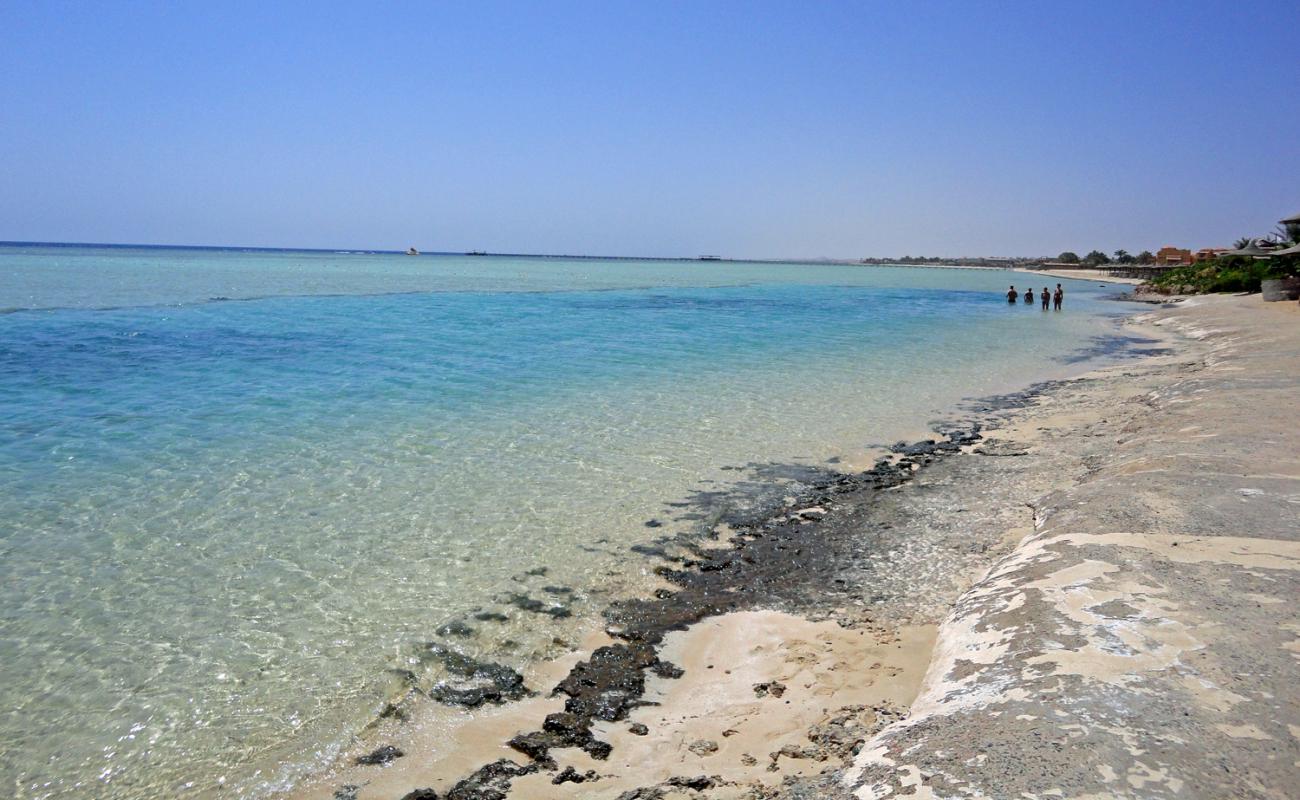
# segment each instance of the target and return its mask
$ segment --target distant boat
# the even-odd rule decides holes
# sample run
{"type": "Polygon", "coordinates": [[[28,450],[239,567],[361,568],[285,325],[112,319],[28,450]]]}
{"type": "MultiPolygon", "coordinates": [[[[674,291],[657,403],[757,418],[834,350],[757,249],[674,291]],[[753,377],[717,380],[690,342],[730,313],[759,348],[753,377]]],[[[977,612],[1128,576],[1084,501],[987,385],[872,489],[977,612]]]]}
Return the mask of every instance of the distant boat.
{"type": "Polygon", "coordinates": [[[411,256],[415,256],[420,255],[419,251],[415,247],[411,247],[406,251],[406,255],[411,256]]]}
{"type": "Polygon", "coordinates": [[[488,254],[484,251],[470,251],[465,254],[471,256],[484,256],[488,254]]]}
{"type": "Polygon", "coordinates": [[[713,255],[700,255],[697,260],[704,261],[719,261],[723,259],[719,256],[713,255]]]}

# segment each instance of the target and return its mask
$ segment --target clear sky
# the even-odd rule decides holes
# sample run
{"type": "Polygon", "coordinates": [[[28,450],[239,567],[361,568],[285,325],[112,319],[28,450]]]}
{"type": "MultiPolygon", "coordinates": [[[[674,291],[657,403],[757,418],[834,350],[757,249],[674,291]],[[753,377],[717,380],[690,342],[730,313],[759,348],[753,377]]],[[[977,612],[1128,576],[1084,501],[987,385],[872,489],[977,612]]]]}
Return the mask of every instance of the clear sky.
{"type": "Polygon", "coordinates": [[[1264,235],[1281,216],[1300,211],[1300,2],[855,2],[327,3],[223,2],[113,3],[0,1],[0,239],[568,253],[755,257],[1000,254],[1222,245],[1241,235],[1264,235]]]}

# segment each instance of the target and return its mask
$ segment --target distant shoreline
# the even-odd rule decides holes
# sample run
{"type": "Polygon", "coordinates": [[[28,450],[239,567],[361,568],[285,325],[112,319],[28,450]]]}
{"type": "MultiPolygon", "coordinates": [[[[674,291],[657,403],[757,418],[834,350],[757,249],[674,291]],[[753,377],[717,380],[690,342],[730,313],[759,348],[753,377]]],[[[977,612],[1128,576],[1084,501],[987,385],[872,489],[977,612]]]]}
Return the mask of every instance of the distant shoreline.
{"type": "Polygon", "coordinates": [[[1017,268],[1012,271],[1048,277],[1065,278],[1079,280],[1084,280],[1127,285],[1139,285],[1145,280],[1138,278],[1091,274],[1080,275],[1074,270],[1053,270],[1021,268],[1017,268]]]}
{"type": "MultiPolygon", "coordinates": [[[[834,265],[868,267],[1032,271],[1023,265],[1034,262],[1029,258],[998,264],[963,264],[959,258],[946,263],[904,263],[872,258],[862,259],[843,259],[807,257],[739,258],[722,257],[618,255],[421,250],[413,256],[404,249],[389,249],[330,247],[278,247],[219,245],[70,242],[22,241],[0,241],[0,248],[59,248],[64,249],[95,248],[125,250],[169,250],[268,253],[302,253],[348,255],[400,255],[408,257],[450,257],[554,259],[608,261],[697,262],[701,263],[834,265]]],[[[1108,282],[1129,283],[1132,279],[1102,278],[1108,282]]],[[[1060,273],[1057,277],[1081,277],[1060,273]]],[[[1095,276],[1087,275],[1083,279],[1091,279],[1095,276]]]]}

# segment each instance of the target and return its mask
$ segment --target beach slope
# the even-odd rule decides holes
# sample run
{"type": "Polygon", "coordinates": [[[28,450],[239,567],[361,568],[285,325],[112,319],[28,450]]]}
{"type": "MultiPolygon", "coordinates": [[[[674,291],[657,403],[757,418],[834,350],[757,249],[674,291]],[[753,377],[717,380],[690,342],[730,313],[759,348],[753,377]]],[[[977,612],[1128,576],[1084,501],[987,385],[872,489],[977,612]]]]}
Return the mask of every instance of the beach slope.
{"type": "Polygon", "coordinates": [[[1076,481],[1036,501],[1035,531],[962,595],[941,628],[927,677],[907,719],[888,727],[866,743],[840,785],[858,797],[1090,797],[1293,798],[1300,750],[1300,609],[1300,433],[1300,311],[1291,304],[1264,304],[1254,296],[1201,298],[1147,316],[1147,321],[1198,341],[1197,358],[1136,370],[1128,378],[1127,399],[1115,403],[1114,378],[1076,391],[1057,424],[1041,417],[1020,433],[1045,448],[1065,432],[1086,470],[1076,481]]]}
{"type": "Polygon", "coordinates": [[[859,475],[836,475],[777,510],[703,542],[666,543],[658,598],[611,607],[608,630],[594,632],[579,650],[526,676],[535,697],[496,708],[429,716],[412,709],[412,725],[388,720],[356,744],[355,757],[384,741],[411,755],[383,765],[344,765],[292,793],[296,800],[506,797],[611,800],[775,800],[992,797],[1275,798],[1290,797],[1300,755],[1300,614],[1293,603],[1300,585],[1300,385],[1300,308],[1263,302],[1256,296],[1196,298],[1141,314],[1129,325],[1130,359],[1075,378],[969,403],[953,418],[935,423],[949,441],[894,445],[899,459],[859,475]],[[620,707],[578,722],[580,741],[561,741],[581,697],[567,696],[588,677],[591,690],[624,698],[620,707]],[[630,644],[647,656],[613,685],[597,671],[630,644]]]}

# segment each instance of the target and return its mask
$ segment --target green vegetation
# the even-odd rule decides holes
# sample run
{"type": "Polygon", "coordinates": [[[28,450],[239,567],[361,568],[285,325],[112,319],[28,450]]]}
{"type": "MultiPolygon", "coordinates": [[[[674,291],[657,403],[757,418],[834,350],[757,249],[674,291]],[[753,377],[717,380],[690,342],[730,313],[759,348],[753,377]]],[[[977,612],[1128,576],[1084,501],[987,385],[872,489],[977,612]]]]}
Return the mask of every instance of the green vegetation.
{"type": "Polygon", "coordinates": [[[1075,253],[1071,251],[1064,251],[1058,257],[1058,261],[1062,263],[1071,264],[1076,264],[1080,263],[1080,257],[1075,253]]]}
{"type": "MultiPolygon", "coordinates": [[[[1267,257],[1267,253],[1294,246],[1300,242],[1300,222],[1285,222],[1276,226],[1274,231],[1264,237],[1241,237],[1234,242],[1234,250],[1244,250],[1258,255],[1225,255],[1162,271],[1138,289],[1168,294],[1186,294],[1224,292],[1260,292],[1263,280],[1300,276],[1300,255],[1267,257]]],[[[1123,250],[1116,250],[1114,259],[1120,263],[1152,264],[1156,259],[1151,252],[1144,250],[1135,258],[1123,250]]],[[[1094,251],[1084,258],[1090,264],[1100,253],[1094,251]]]]}
{"type": "Polygon", "coordinates": [[[1261,280],[1284,277],[1300,272],[1300,257],[1277,257],[1258,261],[1250,256],[1222,256],[1216,259],[1170,269],[1152,280],[1150,284],[1162,292],[1173,293],[1197,293],[1259,291],[1261,280]]]}
{"type": "Polygon", "coordinates": [[[1083,263],[1093,267],[1097,267],[1105,264],[1110,263],[1110,258],[1104,253],[1098,250],[1093,250],[1084,257],[1083,263]]]}

